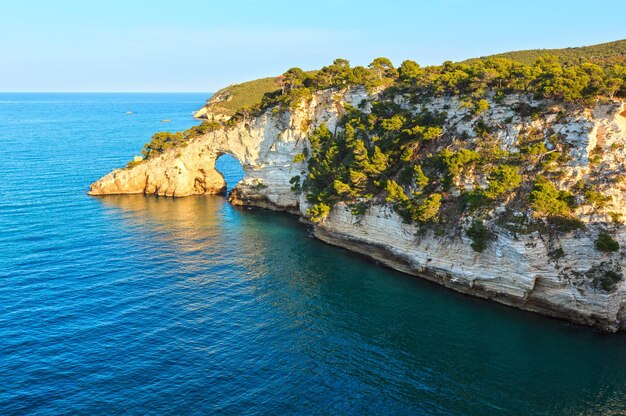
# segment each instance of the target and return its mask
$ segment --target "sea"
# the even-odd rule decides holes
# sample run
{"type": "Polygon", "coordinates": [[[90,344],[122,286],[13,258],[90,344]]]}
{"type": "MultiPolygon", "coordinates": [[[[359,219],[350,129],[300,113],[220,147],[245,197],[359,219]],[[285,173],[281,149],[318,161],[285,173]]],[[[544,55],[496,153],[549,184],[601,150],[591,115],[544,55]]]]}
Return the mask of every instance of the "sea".
{"type": "MultiPolygon", "coordinates": [[[[162,198],[144,195],[92,197],[86,194],[91,182],[131,160],[156,131],[180,131],[198,123],[191,115],[211,94],[0,94],[0,415],[626,415],[626,334],[609,334],[473,298],[386,268],[363,257],[318,241],[295,216],[255,209],[235,209],[221,196],[162,198]]],[[[224,155],[217,163],[231,188],[243,177],[241,167],[236,159],[224,155]]]]}

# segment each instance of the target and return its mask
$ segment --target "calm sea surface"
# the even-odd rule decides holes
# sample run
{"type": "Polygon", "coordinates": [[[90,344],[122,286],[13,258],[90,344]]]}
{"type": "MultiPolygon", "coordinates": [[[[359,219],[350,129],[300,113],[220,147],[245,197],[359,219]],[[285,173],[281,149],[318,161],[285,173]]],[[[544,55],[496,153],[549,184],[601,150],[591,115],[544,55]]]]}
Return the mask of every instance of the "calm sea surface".
{"type": "MultiPolygon", "coordinates": [[[[626,336],[605,334],[466,297],[414,278],[390,271],[347,252],[316,241],[294,216],[261,211],[232,209],[222,197],[157,198],[138,196],[88,197],[88,184],[131,159],[155,131],[184,129],[196,123],[190,113],[200,107],[209,94],[0,94],[0,415],[27,414],[160,414],[289,415],[294,414],[449,415],[597,415],[626,413],[626,336]]],[[[219,162],[230,187],[242,176],[237,162],[224,156],[219,162]]]]}

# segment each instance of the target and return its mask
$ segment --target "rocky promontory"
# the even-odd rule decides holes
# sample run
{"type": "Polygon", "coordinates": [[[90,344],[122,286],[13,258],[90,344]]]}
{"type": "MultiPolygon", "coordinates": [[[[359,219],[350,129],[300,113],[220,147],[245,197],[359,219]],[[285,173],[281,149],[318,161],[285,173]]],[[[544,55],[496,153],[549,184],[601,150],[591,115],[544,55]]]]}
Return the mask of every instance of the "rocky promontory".
{"type": "Polygon", "coordinates": [[[230,203],[293,212],[312,225],[317,238],[369,256],[395,269],[436,282],[452,289],[523,309],[611,331],[626,329],[626,282],[624,278],[626,234],[622,219],[626,218],[626,104],[616,97],[575,104],[513,91],[503,96],[492,90],[470,103],[460,94],[417,95],[398,88],[346,84],[319,89],[297,97],[286,105],[268,106],[211,124],[184,137],[182,144],[153,153],[143,161],[112,172],[91,185],[90,195],[143,193],[147,195],[178,196],[225,193],[224,177],[215,168],[216,159],[227,153],[240,161],[246,176],[229,195],[230,203]]]}

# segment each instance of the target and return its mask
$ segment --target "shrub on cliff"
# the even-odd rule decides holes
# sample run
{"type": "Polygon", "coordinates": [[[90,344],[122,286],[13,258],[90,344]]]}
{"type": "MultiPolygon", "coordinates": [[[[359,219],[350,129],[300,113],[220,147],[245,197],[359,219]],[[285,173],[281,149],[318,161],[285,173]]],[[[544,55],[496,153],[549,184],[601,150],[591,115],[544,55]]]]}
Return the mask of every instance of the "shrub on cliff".
{"type": "Polygon", "coordinates": [[[491,237],[491,234],[489,230],[481,221],[474,220],[471,225],[466,231],[466,235],[472,240],[471,246],[475,252],[483,252],[486,248],[489,241],[491,237]]]}
{"type": "Polygon", "coordinates": [[[622,281],[624,277],[619,262],[614,262],[606,261],[593,265],[584,275],[596,289],[600,289],[606,292],[613,292],[620,281],[622,281]]]}
{"type": "Polygon", "coordinates": [[[607,233],[601,232],[595,242],[595,245],[598,250],[605,252],[614,252],[618,251],[620,247],[619,243],[615,240],[607,233]]]}
{"type": "Polygon", "coordinates": [[[592,205],[597,208],[604,208],[610,203],[612,199],[610,195],[605,195],[601,192],[595,190],[591,187],[587,187],[584,191],[584,195],[586,202],[592,205]]]}
{"type": "Polygon", "coordinates": [[[438,159],[442,166],[445,173],[445,182],[448,186],[465,170],[472,166],[480,160],[480,154],[476,151],[463,148],[457,151],[452,151],[447,148],[438,153],[438,159]]]}
{"type": "Polygon", "coordinates": [[[484,99],[480,99],[474,104],[473,109],[473,115],[479,115],[483,113],[489,109],[490,107],[489,102],[484,99]]]}
{"type": "Polygon", "coordinates": [[[422,199],[407,196],[401,186],[392,180],[388,180],[386,187],[386,201],[392,203],[396,212],[401,216],[406,223],[429,224],[437,222],[442,202],[442,195],[438,193],[431,194],[422,199]]]}
{"type": "Polygon", "coordinates": [[[568,204],[571,194],[565,191],[559,191],[552,182],[541,176],[535,181],[533,189],[530,194],[531,206],[535,213],[544,216],[554,215],[567,217],[567,216],[571,215],[571,209],[568,204]]]}
{"type": "Polygon", "coordinates": [[[326,218],[331,211],[331,207],[326,204],[322,203],[317,203],[307,210],[307,214],[312,222],[319,222],[326,218]]]}
{"type": "Polygon", "coordinates": [[[219,122],[211,121],[204,121],[203,123],[198,126],[195,126],[190,129],[190,133],[195,135],[198,134],[204,134],[217,130],[221,128],[221,124],[219,122]]]}
{"type": "Polygon", "coordinates": [[[407,202],[409,198],[407,196],[401,186],[393,180],[388,180],[385,189],[387,193],[386,200],[387,201],[395,204],[402,205],[407,202]]]}
{"type": "Polygon", "coordinates": [[[580,219],[573,216],[569,216],[551,215],[546,218],[548,226],[552,229],[561,232],[566,233],[585,228],[584,227],[584,224],[580,219]]]}
{"type": "Polygon", "coordinates": [[[438,193],[435,193],[425,198],[421,203],[419,203],[413,211],[413,221],[424,224],[425,223],[433,222],[437,221],[441,205],[442,195],[438,193]]]}
{"type": "Polygon", "coordinates": [[[302,191],[301,183],[301,179],[300,175],[296,175],[289,180],[289,182],[291,185],[291,191],[299,195],[302,191]]]}
{"type": "Polygon", "coordinates": [[[603,290],[607,292],[612,292],[620,281],[623,280],[623,274],[612,271],[606,271],[603,276],[593,281],[593,283],[596,287],[600,287],[603,290]]]}
{"type": "Polygon", "coordinates": [[[505,165],[501,165],[494,168],[489,175],[487,180],[489,184],[488,188],[485,192],[485,195],[489,198],[496,199],[509,193],[520,186],[522,178],[519,172],[519,168],[515,166],[505,165]]]}
{"type": "Polygon", "coordinates": [[[181,132],[172,133],[168,132],[157,132],[152,136],[151,141],[144,146],[142,153],[147,159],[158,155],[166,150],[182,146],[187,144],[187,137],[181,132]]]}

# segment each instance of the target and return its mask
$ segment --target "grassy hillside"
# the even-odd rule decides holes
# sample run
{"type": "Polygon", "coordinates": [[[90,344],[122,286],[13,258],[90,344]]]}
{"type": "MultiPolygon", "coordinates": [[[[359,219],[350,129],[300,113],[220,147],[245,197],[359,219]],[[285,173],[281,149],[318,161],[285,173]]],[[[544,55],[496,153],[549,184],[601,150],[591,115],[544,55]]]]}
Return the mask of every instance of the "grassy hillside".
{"type": "Polygon", "coordinates": [[[207,104],[211,111],[225,114],[231,116],[240,109],[245,108],[252,107],[259,104],[266,93],[274,92],[280,89],[275,77],[268,77],[246,82],[239,84],[234,84],[220,90],[209,100],[207,104]]]}
{"type": "Polygon", "coordinates": [[[507,58],[527,64],[532,64],[539,58],[547,54],[554,55],[558,57],[563,64],[579,64],[585,62],[591,62],[599,64],[605,63],[609,64],[626,62],[626,39],[617,41],[588,46],[557,49],[535,49],[509,52],[493,55],[490,57],[498,57],[507,58]]]}

